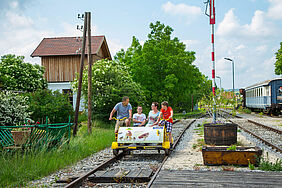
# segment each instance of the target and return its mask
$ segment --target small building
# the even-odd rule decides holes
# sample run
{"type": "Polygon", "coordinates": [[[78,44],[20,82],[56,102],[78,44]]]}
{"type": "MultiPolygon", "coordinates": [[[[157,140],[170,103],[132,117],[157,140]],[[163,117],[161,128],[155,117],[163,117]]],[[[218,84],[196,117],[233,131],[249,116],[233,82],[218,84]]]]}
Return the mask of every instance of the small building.
{"type": "MultiPolygon", "coordinates": [[[[31,57],[41,57],[41,66],[45,67],[45,71],[44,76],[48,83],[48,88],[52,90],[58,90],[61,92],[69,95],[70,101],[74,108],[76,104],[76,93],[73,93],[71,83],[80,69],[81,50],[82,44],[82,37],[58,37],[54,38],[44,38],[37,47],[31,55],[31,57]]],[[[103,59],[107,59],[112,60],[111,56],[106,40],[105,36],[91,36],[91,51],[93,62],[103,59]]],[[[87,65],[88,59],[87,60],[88,49],[86,45],[85,60],[84,65],[87,65]]],[[[80,110],[81,112],[83,109],[83,99],[81,99],[80,110]]]]}

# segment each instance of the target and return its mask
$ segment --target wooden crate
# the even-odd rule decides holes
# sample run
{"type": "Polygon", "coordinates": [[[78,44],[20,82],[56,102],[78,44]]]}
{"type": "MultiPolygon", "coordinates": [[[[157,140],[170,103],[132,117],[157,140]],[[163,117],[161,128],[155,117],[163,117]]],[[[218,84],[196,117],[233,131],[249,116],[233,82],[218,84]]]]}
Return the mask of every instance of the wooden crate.
{"type": "Polygon", "coordinates": [[[236,151],[227,150],[228,147],[221,147],[219,146],[215,147],[211,147],[203,146],[202,151],[203,158],[205,166],[206,165],[237,165],[246,166],[250,163],[255,165],[257,166],[259,162],[259,158],[262,154],[262,152],[261,148],[257,147],[239,147],[241,146],[236,147],[236,151]]]}

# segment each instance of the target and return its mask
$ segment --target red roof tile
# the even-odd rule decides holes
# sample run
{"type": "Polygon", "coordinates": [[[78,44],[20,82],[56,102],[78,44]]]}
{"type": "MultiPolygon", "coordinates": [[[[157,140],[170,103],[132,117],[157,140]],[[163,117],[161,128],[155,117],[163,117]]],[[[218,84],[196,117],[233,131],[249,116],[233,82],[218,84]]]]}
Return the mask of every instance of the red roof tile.
{"type": "MultiPolygon", "coordinates": [[[[79,50],[82,46],[82,37],[76,38],[78,37],[59,37],[55,38],[44,38],[38,46],[31,55],[31,57],[51,56],[66,55],[77,55],[77,50],[79,50]]],[[[93,54],[97,54],[100,49],[105,38],[104,36],[92,36],[91,39],[91,47],[92,45],[91,52],[93,54]]],[[[86,44],[86,54],[88,53],[87,46],[87,41],[86,44]]],[[[78,53],[81,54],[80,50],[78,53]]]]}

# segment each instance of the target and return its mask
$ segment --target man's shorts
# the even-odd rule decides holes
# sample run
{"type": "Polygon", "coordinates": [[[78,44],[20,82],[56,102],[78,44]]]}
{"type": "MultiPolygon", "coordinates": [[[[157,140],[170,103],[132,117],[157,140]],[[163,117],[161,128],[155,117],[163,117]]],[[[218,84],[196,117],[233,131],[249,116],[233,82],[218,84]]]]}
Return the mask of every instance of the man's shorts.
{"type": "Polygon", "coordinates": [[[125,121],[127,120],[117,120],[116,123],[115,128],[115,132],[117,132],[119,127],[123,127],[126,126],[126,125],[125,121]]]}
{"type": "Polygon", "coordinates": [[[163,127],[165,125],[166,130],[167,132],[171,132],[172,130],[172,123],[168,121],[162,120],[161,119],[160,123],[163,127]]]}
{"type": "Polygon", "coordinates": [[[121,127],[126,126],[125,120],[117,120],[116,122],[116,126],[119,127],[120,126],[121,127]]]}

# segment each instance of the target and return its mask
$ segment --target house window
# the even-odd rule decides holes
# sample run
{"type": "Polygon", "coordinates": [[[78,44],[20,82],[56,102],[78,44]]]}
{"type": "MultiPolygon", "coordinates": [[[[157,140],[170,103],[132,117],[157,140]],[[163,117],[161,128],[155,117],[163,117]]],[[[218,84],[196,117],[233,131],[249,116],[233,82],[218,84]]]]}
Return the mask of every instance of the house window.
{"type": "Polygon", "coordinates": [[[73,93],[71,89],[63,89],[62,92],[63,90],[63,94],[67,95],[70,103],[73,107],[73,93]]]}

